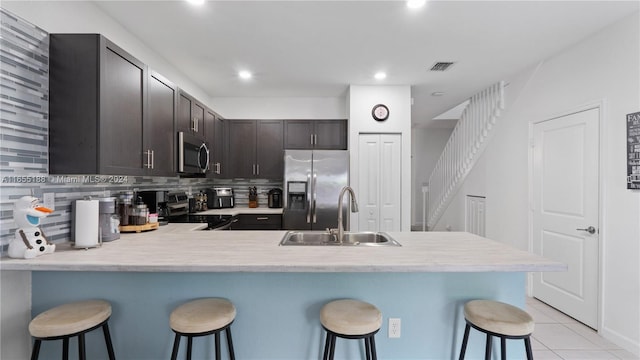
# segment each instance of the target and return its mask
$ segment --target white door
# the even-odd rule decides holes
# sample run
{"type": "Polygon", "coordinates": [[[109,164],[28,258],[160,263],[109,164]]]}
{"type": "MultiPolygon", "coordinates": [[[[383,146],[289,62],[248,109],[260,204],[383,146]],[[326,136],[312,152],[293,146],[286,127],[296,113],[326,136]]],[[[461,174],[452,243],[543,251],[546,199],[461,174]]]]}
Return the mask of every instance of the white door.
{"type": "Polygon", "coordinates": [[[568,272],[547,272],[534,274],[533,296],[596,329],[598,324],[599,245],[598,223],[599,215],[599,107],[538,123],[533,125],[533,245],[535,253],[568,264],[568,272]]]}
{"type": "Polygon", "coordinates": [[[466,200],[466,206],[465,213],[466,211],[465,231],[481,236],[485,237],[486,209],[486,198],[481,196],[467,195],[466,200]]]}
{"type": "Polygon", "coordinates": [[[361,134],[359,138],[359,184],[358,203],[359,207],[358,220],[360,231],[401,231],[401,134],[361,134]]]}

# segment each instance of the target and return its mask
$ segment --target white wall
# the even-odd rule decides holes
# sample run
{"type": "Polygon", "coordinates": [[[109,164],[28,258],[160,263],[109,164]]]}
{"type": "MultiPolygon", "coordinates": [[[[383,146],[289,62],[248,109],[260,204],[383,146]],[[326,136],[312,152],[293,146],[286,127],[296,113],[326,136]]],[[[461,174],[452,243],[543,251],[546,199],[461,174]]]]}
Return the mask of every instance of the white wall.
{"type": "MultiPolygon", "coordinates": [[[[509,79],[510,85],[507,89],[507,110],[497,126],[496,132],[481,161],[464,184],[469,187],[472,182],[484,177],[484,188],[479,190],[487,197],[487,237],[512,244],[521,249],[529,249],[528,174],[529,123],[544,120],[588,104],[604,103],[601,128],[601,216],[600,231],[602,247],[601,260],[602,278],[600,331],[602,335],[636,354],[640,354],[640,260],[640,192],[626,190],[626,142],[625,115],[640,110],[640,16],[637,12],[540,64],[509,79]]],[[[456,205],[452,205],[436,227],[442,229],[447,223],[454,224],[455,230],[464,225],[464,212],[456,205]]],[[[457,198],[465,196],[464,186],[457,198]]]]}
{"type": "Polygon", "coordinates": [[[0,271],[0,337],[1,341],[0,346],[0,359],[25,359],[29,357],[31,346],[31,338],[26,325],[31,321],[31,288],[32,284],[30,271],[0,271]]]}
{"type": "MultiPolygon", "coordinates": [[[[402,171],[401,176],[402,191],[401,200],[401,231],[410,231],[411,219],[411,184],[412,180],[411,171],[411,92],[409,86],[364,86],[350,85],[347,103],[349,118],[350,183],[357,195],[359,191],[358,163],[359,154],[358,143],[359,133],[389,133],[402,134],[402,147],[401,151],[402,161],[401,167],[402,171]],[[375,121],[371,115],[373,106],[380,103],[387,105],[390,114],[388,120],[381,122],[375,121]]],[[[358,229],[358,219],[357,214],[351,214],[351,229],[358,229]]]]}
{"type": "Polygon", "coordinates": [[[453,129],[433,129],[413,128],[411,133],[412,137],[412,200],[412,227],[417,227],[422,228],[423,220],[423,208],[422,185],[428,182],[429,177],[435,166],[450,136],[453,129]]]}
{"type": "Polygon", "coordinates": [[[276,97],[216,97],[211,100],[212,108],[222,116],[229,119],[347,119],[346,106],[346,99],[343,95],[342,97],[296,97],[292,98],[276,97]]]}
{"type": "Polygon", "coordinates": [[[148,47],[133,34],[129,32],[116,21],[90,2],[80,1],[11,1],[3,0],[1,3],[2,7],[32,23],[50,33],[100,33],[132,55],[180,87],[210,107],[210,97],[204,91],[172,64],[169,63],[157,53],[148,47]]]}

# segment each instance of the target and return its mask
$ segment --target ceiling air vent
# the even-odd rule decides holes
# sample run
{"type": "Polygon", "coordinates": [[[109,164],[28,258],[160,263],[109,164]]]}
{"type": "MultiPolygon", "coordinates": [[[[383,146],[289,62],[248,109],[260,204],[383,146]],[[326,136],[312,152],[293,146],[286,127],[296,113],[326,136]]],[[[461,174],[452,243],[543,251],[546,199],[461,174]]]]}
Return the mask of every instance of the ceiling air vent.
{"type": "Polygon", "coordinates": [[[445,71],[449,69],[454,63],[455,62],[436,62],[430,69],[430,71],[445,71]]]}

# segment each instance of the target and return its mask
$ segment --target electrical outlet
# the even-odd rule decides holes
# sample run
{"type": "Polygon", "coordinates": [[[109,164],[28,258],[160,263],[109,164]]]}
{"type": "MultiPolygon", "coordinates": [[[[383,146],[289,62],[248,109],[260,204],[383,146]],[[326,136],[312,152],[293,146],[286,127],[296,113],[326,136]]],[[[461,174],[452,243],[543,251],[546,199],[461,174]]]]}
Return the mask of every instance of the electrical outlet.
{"type": "Polygon", "coordinates": [[[55,210],[55,193],[44,193],[43,196],[43,206],[48,208],[52,210],[55,210]]]}
{"type": "Polygon", "coordinates": [[[388,327],[388,337],[391,338],[400,338],[401,334],[401,319],[399,318],[389,318],[388,327]]]}

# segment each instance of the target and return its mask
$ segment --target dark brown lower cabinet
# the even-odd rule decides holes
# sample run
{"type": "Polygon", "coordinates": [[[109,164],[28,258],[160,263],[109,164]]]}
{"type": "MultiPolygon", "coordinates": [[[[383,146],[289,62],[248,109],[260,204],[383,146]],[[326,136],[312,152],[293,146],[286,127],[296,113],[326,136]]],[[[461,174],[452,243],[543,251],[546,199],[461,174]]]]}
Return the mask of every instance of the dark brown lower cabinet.
{"type": "Polygon", "coordinates": [[[232,224],[231,230],[282,230],[282,214],[262,214],[258,215],[240,214],[238,216],[238,221],[232,224]]]}

